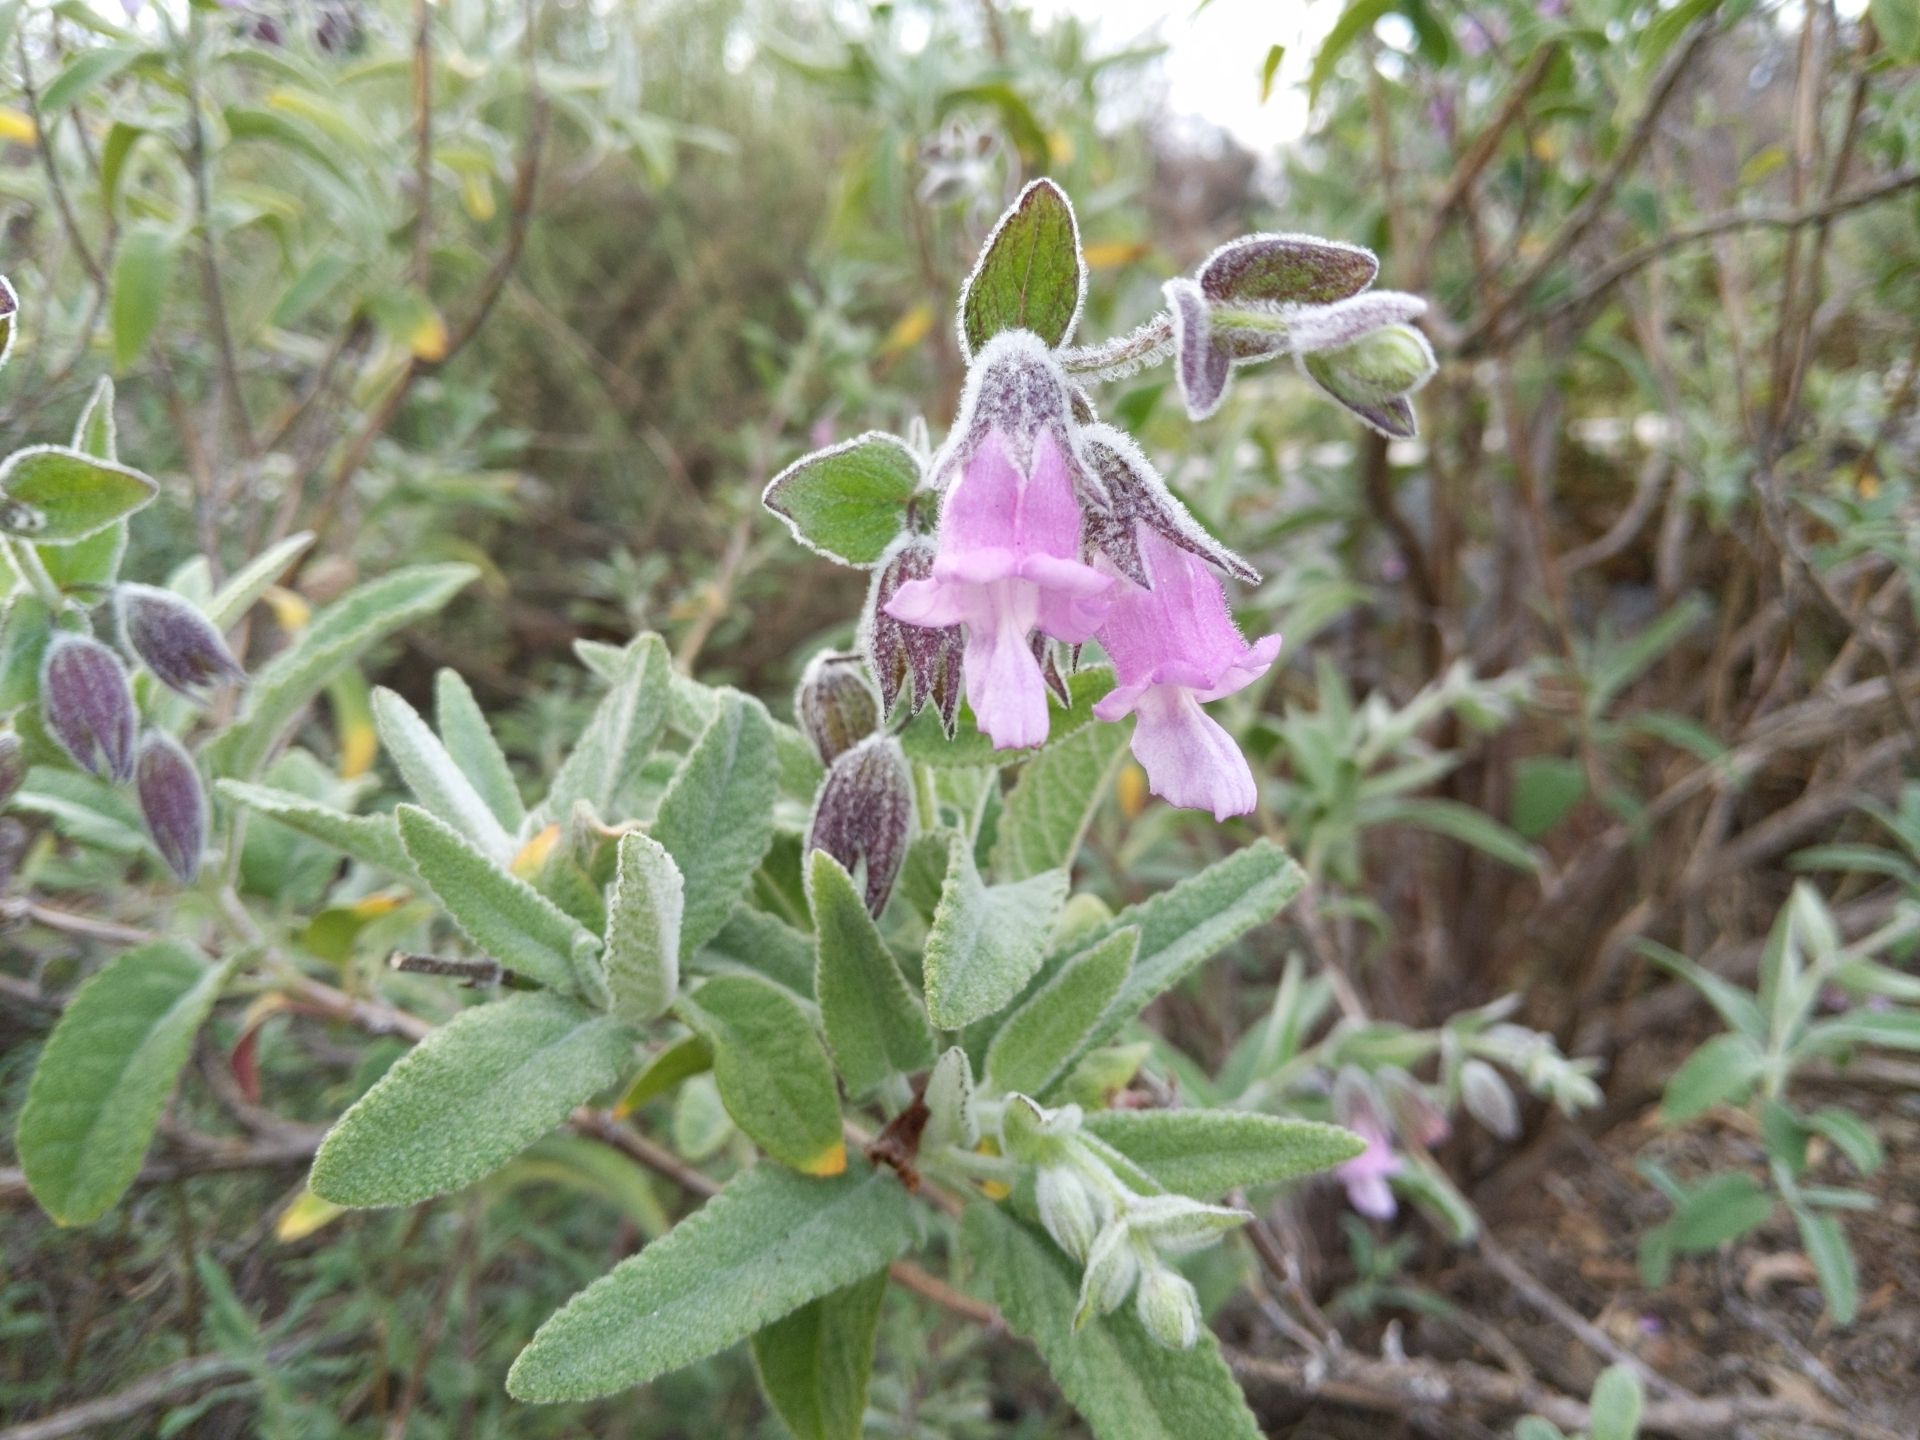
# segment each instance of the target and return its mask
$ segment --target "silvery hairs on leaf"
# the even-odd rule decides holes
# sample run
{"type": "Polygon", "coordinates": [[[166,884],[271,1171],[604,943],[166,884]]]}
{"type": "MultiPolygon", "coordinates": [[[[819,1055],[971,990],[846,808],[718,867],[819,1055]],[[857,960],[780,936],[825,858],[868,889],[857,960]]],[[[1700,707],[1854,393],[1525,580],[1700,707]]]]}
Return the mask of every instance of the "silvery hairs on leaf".
{"type": "Polygon", "coordinates": [[[198,873],[207,833],[207,809],[201,779],[195,763],[178,741],[162,731],[149,731],[142,737],[136,759],[134,779],[139,806],[148,831],[163,858],[181,883],[190,883],[198,873]]]}
{"type": "Polygon", "coordinates": [[[194,697],[201,687],[244,680],[246,675],[217,629],[192,603],[176,593],[150,586],[125,582],[116,588],[115,605],[123,646],[142,661],[163,684],[183,695],[194,697]]]}
{"type": "Polygon", "coordinates": [[[1260,232],[1230,241],[1213,251],[1196,271],[1196,282],[1206,301],[1239,304],[1258,300],[1302,304],[1328,304],[1359,293],[1371,285],[1378,273],[1378,257],[1364,247],[1300,234],[1260,232]]]}
{"type": "Polygon", "coordinates": [[[77,766],[121,784],[133,778],[135,708],[125,665],[110,648],[88,637],[62,633],[49,644],[43,662],[41,681],[42,718],[46,728],[77,766]]]}
{"type": "Polygon", "coordinates": [[[818,793],[806,843],[806,852],[821,849],[836,859],[860,887],[868,912],[877,919],[886,907],[911,837],[914,801],[911,774],[897,740],[878,734],[861,742],[834,761],[818,793]]]}
{"type": "Polygon", "coordinates": [[[880,688],[882,716],[890,715],[903,691],[907,694],[910,712],[916,714],[932,700],[948,739],[955,734],[960,692],[963,634],[959,625],[939,628],[908,625],[887,613],[884,607],[904,583],[930,577],[936,550],[933,538],[910,533],[900,536],[877,564],[859,626],[858,643],[880,688]]]}
{"type": "Polygon", "coordinates": [[[968,330],[969,301],[992,265],[996,263],[1001,245],[1032,218],[1038,206],[1043,202],[1063,213],[1067,226],[1066,242],[1070,246],[1076,273],[1074,302],[1054,346],[1068,347],[1083,312],[1088,286],[1088,273],[1077,218],[1070,198],[1056,182],[1043,176],[1028,183],[1000,217],[983,243],[970,274],[961,286],[956,305],[956,332],[961,355],[972,360],[984,355],[993,337],[976,354],[968,330]]]}
{"type": "Polygon", "coordinates": [[[1039,337],[1024,331],[1007,331],[993,337],[973,359],[949,437],[930,463],[928,484],[943,493],[961,476],[988,434],[998,431],[1005,442],[1009,458],[1024,474],[1031,466],[1035,440],[1043,430],[1051,434],[1074,474],[1075,490],[1083,495],[1092,483],[1075,443],[1070,382],[1058,360],[1039,337]]]}
{"type": "Polygon", "coordinates": [[[794,702],[794,718],[822,763],[830,766],[836,758],[881,728],[881,703],[867,672],[863,656],[858,652],[823,650],[811,657],[797,686],[794,702]]]}
{"type": "Polygon", "coordinates": [[[1231,356],[1224,342],[1213,334],[1210,308],[1197,283],[1184,277],[1168,280],[1163,287],[1172,322],[1176,379],[1190,419],[1202,421],[1215,413],[1224,401],[1231,370],[1231,356]]]}
{"type": "Polygon", "coordinates": [[[1112,426],[1094,423],[1081,430],[1083,454],[1100,481],[1109,501],[1109,509],[1088,506],[1084,512],[1086,544],[1105,553],[1129,580],[1146,587],[1149,583],[1139,552],[1135,525],[1140,523],[1224,573],[1250,584],[1259,584],[1260,574],[1254,567],[1213,538],[1170,491],[1165,482],[1132,438],[1112,426]]]}

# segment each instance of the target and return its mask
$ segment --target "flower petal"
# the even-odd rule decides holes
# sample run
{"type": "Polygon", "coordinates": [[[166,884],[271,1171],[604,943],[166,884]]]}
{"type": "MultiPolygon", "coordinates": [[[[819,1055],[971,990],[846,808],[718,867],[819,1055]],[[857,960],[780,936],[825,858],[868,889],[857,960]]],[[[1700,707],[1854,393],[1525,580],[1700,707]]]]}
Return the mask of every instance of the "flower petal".
{"type": "Polygon", "coordinates": [[[1136,708],[1137,722],[1131,746],[1133,754],[1147,772],[1150,790],[1177,807],[1210,810],[1218,821],[1253,810],[1259,794],[1249,765],[1229,734],[1201,710],[1191,691],[1175,686],[1154,686],[1141,699],[1136,708]]]}

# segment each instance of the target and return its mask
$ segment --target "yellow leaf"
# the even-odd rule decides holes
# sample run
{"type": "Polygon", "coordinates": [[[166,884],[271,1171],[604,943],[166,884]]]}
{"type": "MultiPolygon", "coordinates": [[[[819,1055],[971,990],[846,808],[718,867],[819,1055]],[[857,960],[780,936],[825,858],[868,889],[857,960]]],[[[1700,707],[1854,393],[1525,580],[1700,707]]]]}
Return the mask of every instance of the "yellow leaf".
{"type": "Polygon", "coordinates": [[[374,727],[365,721],[357,719],[342,726],[339,738],[339,760],[338,773],[342,779],[353,779],[367,774],[378,754],[378,738],[374,727]]]}
{"type": "Polygon", "coordinates": [[[462,179],[462,196],[464,208],[472,219],[483,223],[492,219],[497,211],[492,185],[486,176],[468,172],[462,179]]]}
{"type": "Polygon", "coordinates": [[[881,355],[889,355],[904,352],[919,344],[931,332],[935,319],[934,307],[929,303],[922,302],[905,311],[890,329],[881,346],[881,355]]]}
{"type": "Polygon", "coordinates": [[[560,825],[556,822],[548,825],[531,838],[514,857],[510,864],[511,873],[522,879],[530,879],[544,868],[547,859],[560,838],[560,825]]]}
{"type": "Polygon", "coordinates": [[[1137,763],[1129,762],[1121,771],[1116,782],[1116,793],[1123,814],[1130,819],[1138,817],[1145,808],[1149,793],[1148,781],[1144,771],[1137,763]]]}
{"type": "Polygon", "coordinates": [[[0,106],[0,140],[26,144],[34,144],[38,133],[33,121],[28,114],[10,107],[0,106]]]}
{"type": "Polygon", "coordinates": [[[428,306],[406,336],[411,351],[420,359],[435,362],[445,358],[449,342],[449,335],[445,321],[438,311],[428,306]]]}
{"type": "Polygon", "coordinates": [[[285,1244],[307,1238],[345,1213],[345,1208],[322,1199],[309,1190],[304,1190],[282,1214],[274,1226],[275,1237],[285,1244]]]}
{"type": "Polygon", "coordinates": [[[1065,165],[1072,161],[1076,153],[1075,146],[1070,136],[1063,132],[1057,131],[1047,135],[1047,148],[1050,160],[1056,165],[1065,165]]]}
{"type": "Polygon", "coordinates": [[[297,593],[280,586],[273,586],[266,591],[264,597],[277,622],[283,630],[290,634],[296,633],[305,628],[311,619],[312,609],[308,601],[297,593]]]}
{"type": "Polygon", "coordinates": [[[389,890],[374,893],[355,902],[347,908],[353,916],[364,921],[376,919],[396,911],[409,897],[409,892],[402,890],[389,890]]]}
{"type": "Polygon", "coordinates": [[[831,1147],[805,1163],[802,1167],[804,1173],[823,1178],[835,1176],[844,1173],[847,1167],[847,1154],[844,1142],[836,1141],[831,1147]]]}
{"type": "Polygon", "coordinates": [[[1104,242],[1085,246],[1084,257],[1089,268],[1095,270],[1115,269],[1139,260],[1150,252],[1150,245],[1144,242],[1104,242]]]}

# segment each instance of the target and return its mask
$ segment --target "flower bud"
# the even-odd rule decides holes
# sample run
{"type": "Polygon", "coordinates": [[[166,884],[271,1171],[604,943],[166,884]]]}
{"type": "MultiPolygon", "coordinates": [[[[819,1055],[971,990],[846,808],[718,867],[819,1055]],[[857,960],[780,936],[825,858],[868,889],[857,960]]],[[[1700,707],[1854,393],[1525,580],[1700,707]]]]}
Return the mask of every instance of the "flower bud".
{"type": "Polygon", "coordinates": [[[931,699],[949,739],[955,732],[960,694],[963,631],[958,625],[941,628],[910,625],[888,614],[885,607],[906,582],[931,578],[936,549],[931,538],[910,534],[902,537],[876,567],[860,628],[860,646],[879,685],[882,716],[890,714],[903,691],[907,694],[910,710],[917,714],[931,699]]]}
{"type": "Polygon", "coordinates": [[[27,770],[20,738],[15,732],[0,733],[0,809],[4,809],[24,782],[27,770]]]}
{"type": "Polygon", "coordinates": [[[1375,330],[1352,343],[1323,350],[1303,357],[1310,374],[1338,398],[1350,404],[1381,405],[1415,391],[1431,377],[1437,367],[1432,351],[1423,334],[1406,324],[1394,324],[1375,330]]]}
{"type": "Polygon", "coordinates": [[[866,908],[876,919],[883,913],[907,851],[914,805],[911,776],[898,742],[887,736],[871,736],[835,759],[820,789],[806,843],[807,853],[820,848],[835,858],[862,887],[866,908]]]}
{"type": "Polygon", "coordinates": [[[1510,1088],[1494,1068],[1484,1060],[1471,1057],[1462,1064],[1460,1072],[1461,1097],[1466,1109],[1486,1128],[1501,1139],[1512,1139],[1519,1131],[1519,1116],[1517,1103],[1510,1088]]]}
{"type": "Polygon", "coordinates": [[[1213,415],[1224,401],[1231,372],[1232,353],[1223,339],[1213,333],[1210,307],[1198,284],[1188,279],[1178,278],[1166,282],[1163,288],[1174,334],[1176,379],[1190,419],[1198,421],[1213,415]]]}
{"type": "Polygon", "coordinates": [[[189,697],[200,687],[245,679],[245,675],[218,631],[197,608],[181,596],[159,588],[131,583],[117,587],[116,603],[123,642],[166,686],[189,697]]]}
{"type": "Polygon", "coordinates": [[[1118,1308],[1132,1291],[1141,1270],[1139,1250],[1124,1218],[1115,1218],[1099,1232],[1088,1252],[1077,1307],[1071,1326],[1077,1330],[1093,1315],[1106,1315],[1118,1308]]]}
{"type": "Polygon", "coordinates": [[[77,765],[97,775],[122,783],[132,778],[135,708],[126,670],[116,653],[92,638],[63,633],[50,642],[43,662],[41,696],[44,726],[77,765]]]}
{"type": "Polygon", "coordinates": [[[1184,1254],[1212,1245],[1226,1233],[1251,1220],[1252,1213],[1243,1209],[1207,1204],[1174,1194],[1137,1197],[1129,1204],[1126,1219],[1132,1232],[1164,1254],[1184,1254]]]}
{"type": "Polygon", "coordinates": [[[1140,1281],[1136,1298],[1136,1312],[1149,1337],[1168,1349],[1189,1350],[1197,1343],[1203,1319],[1197,1294],[1192,1284],[1170,1267],[1156,1266],[1146,1270],[1140,1281]]]}
{"type": "Polygon", "coordinates": [[[880,728],[879,698],[867,676],[859,653],[820,651],[808,662],[794,698],[795,719],[823,764],[832,765],[837,758],[880,728]]]}
{"type": "Polygon", "coordinates": [[[979,1141],[979,1125],[973,1101],[973,1080],[970,1062],[964,1050],[956,1045],[941,1055],[931,1071],[923,1093],[923,1102],[930,1113],[922,1138],[923,1148],[935,1148],[943,1144],[972,1149],[979,1141]]]}
{"type": "Polygon", "coordinates": [[[1054,1164],[1041,1167],[1035,1179],[1035,1201],[1041,1223],[1060,1248],[1076,1260],[1084,1262],[1095,1239],[1111,1212],[1111,1207],[1090,1181],[1069,1164],[1054,1164]]]}
{"type": "Polygon", "coordinates": [[[1067,1153],[1069,1139],[1079,1131],[1083,1113],[1078,1105],[1069,1104],[1050,1111],[1026,1096],[1017,1094],[1008,1097],[1002,1117],[1001,1136],[1003,1151],[1016,1160],[1026,1164],[1049,1165],[1061,1162],[1067,1153]]]}
{"type": "Polygon", "coordinates": [[[200,776],[193,760],[175,739],[161,731],[149,731],[141,740],[135,771],[137,799],[149,833],[165,861],[182,883],[192,882],[199,869],[207,832],[206,802],[200,776]]]}

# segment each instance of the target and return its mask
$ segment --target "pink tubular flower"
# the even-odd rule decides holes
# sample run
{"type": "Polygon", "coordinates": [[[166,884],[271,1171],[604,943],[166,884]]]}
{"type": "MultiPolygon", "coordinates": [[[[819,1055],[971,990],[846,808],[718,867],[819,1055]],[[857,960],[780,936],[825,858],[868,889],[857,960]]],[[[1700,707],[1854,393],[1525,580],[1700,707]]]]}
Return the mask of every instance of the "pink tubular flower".
{"type": "Polygon", "coordinates": [[[1402,1161],[1392,1148],[1385,1130],[1371,1116],[1361,1116],[1349,1121],[1349,1127],[1366,1141],[1366,1150],[1338,1166],[1334,1173],[1346,1188],[1350,1204],[1360,1214],[1376,1220],[1390,1220],[1397,1214],[1397,1201],[1387,1180],[1402,1170],[1402,1161]]]}
{"type": "Polygon", "coordinates": [[[1211,810],[1217,821],[1253,810],[1258,798],[1250,766],[1226,731],[1202,711],[1201,705],[1242,689],[1268,671],[1281,646],[1281,636],[1271,633],[1249,647],[1228,612],[1223,586],[1202,561],[1145,526],[1138,527],[1139,550],[1153,587],[1148,590],[1123,579],[1097,637],[1116,667],[1118,686],[1094,707],[1095,717],[1114,722],[1131,713],[1139,717],[1130,748],[1147,773],[1151,790],[1175,806],[1211,810]]]}
{"type": "Polygon", "coordinates": [[[1105,616],[1113,579],[1081,561],[1081,513],[1064,453],[1049,428],[1035,435],[1030,472],[1023,476],[1011,457],[1008,439],[997,428],[984,437],[945,499],[931,577],[904,582],[883,607],[888,614],[905,623],[925,627],[965,626],[963,666],[966,694],[981,729],[1002,749],[1042,744],[1049,729],[1045,683],[1029,637],[1035,629],[1073,645],[1087,640],[1105,616]]]}

